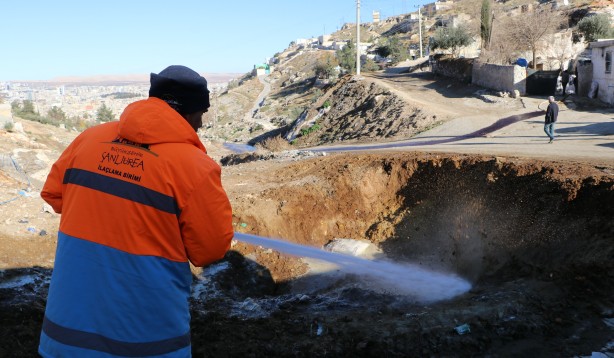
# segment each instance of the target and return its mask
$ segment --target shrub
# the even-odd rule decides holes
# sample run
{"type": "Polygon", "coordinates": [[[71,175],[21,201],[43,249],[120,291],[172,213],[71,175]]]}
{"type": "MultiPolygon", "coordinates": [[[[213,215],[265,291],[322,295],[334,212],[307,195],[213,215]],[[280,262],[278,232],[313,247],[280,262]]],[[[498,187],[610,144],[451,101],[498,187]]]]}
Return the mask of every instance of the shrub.
{"type": "Polygon", "coordinates": [[[378,64],[373,60],[371,59],[367,59],[364,64],[363,66],[364,70],[368,72],[372,72],[380,70],[380,68],[378,64]]]}
{"type": "Polygon", "coordinates": [[[264,150],[272,152],[278,152],[291,149],[293,147],[290,143],[280,136],[277,136],[268,138],[254,146],[259,150],[264,150]]]}
{"type": "Polygon", "coordinates": [[[324,93],[319,88],[315,90],[313,95],[312,102],[313,103],[317,102],[317,101],[324,93]]]}
{"type": "Polygon", "coordinates": [[[328,79],[332,77],[336,74],[336,69],[335,71],[336,64],[332,61],[330,57],[327,57],[326,61],[319,61],[316,65],[314,69],[315,75],[317,78],[324,79],[328,79]]]}
{"type": "Polygon", "coordinates": [[[308,128],[305,128],[301,129],[300,134],[302,136],[306,136],[320,129],[321,129],[320,125],[316,123],[317,124],[315,124],[308,128]]]}
{"type": "MultiPolygon", "coordinates": [[[[395,37],[390,37],[388,38],[383,38],[380,43],[376,51],[379,56],[386,58],[390,58],[393,64],[400,62],[408,58],[408,53],[406,49],[401,42],[399,38],[395,37]]],[[[371,65],[372,70],[376,70],[374,66],[372,66],[368,61],[365,64],[365,68],[371,65]]]]}
{"type": "Polygon", "coordinates": [[[4,125],[4,129],[8,132],[12,132],[14,128],[14,123],[12,122],[6,122],[4,125]]]}

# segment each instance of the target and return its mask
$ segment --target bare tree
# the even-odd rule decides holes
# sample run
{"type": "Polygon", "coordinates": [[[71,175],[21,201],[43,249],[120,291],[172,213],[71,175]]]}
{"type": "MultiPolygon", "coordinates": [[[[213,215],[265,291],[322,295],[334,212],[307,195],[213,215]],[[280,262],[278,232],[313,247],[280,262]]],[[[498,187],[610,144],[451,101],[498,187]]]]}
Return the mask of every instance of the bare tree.
{"type": "Polygon", "coordinates": [[[541,49],[542,41],[546,36],[555,33],[561,27],[564,18],[560,12],[556,11],[549,11],[543,9],[536,9],[531,12],[522,14],[513,18],[511,26],[513,30],[510,35],[516,46],[520,50],[530,50],[532,53],[532,68],[536,69],[536,62],[537,52],[541,49]]]}
{"type": "Polygon", "coordinates": [[[543,52],[550,63],[550,69],[558,68],[561,70],[567,69],[566,64],[580,52],[574,49],[572,38],[572,30],[568,30],[563,32],[549,36],[549,46],[547,46],[543,52]]]}
{"type": "Polygon", "coordinates": [[[483,48],[480,57],[484,62],[505,65],[513,63],[514,61],[521,52],[516,45],[513,32],[516,31],[513,27],[513,19],[507,16],[503,13],[500,12],[494,16],[492,27],[492,31],[489,48],[483,48]]]}

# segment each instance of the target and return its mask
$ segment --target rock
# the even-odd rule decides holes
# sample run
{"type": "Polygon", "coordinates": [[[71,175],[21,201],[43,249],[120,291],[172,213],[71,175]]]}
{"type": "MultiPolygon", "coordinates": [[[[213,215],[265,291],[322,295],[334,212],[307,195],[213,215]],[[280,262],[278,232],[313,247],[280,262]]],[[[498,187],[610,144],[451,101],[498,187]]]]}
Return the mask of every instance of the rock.
{"type": "Polygon", "coordinates": [[[15,122],[14,124],[13,131],[19,133],[25,133],[24,131],[23,124],[20,122],[15,122]]]}
{"type": "Polygon", "coordinates": [[[42,207],[42,211],[45,212],[50,213],[54,213],[54,211],[51,205],[50,205],[46,203],[44,203],[42,207]]]}

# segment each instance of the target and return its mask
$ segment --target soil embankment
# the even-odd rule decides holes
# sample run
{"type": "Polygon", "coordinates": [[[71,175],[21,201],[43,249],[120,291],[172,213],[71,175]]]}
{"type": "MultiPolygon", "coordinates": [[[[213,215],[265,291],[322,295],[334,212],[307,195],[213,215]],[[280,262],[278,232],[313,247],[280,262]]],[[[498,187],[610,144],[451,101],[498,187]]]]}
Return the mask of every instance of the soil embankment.
{"type": "MultiPolygon", "coordinates": [[[[605,323],[613,318],[614,298],[613,256],[614,181],[607,170],[592,166],[484,156],[404,154],[384,155],[337,155],[271,167],[269,173],[227,183],[244,189],[230,190],[233,199],[238,230],[274,237],[319,247],[336,238],[364,239],[379,244],[386,256],[401,262],[413,262],[430,268],[455,272],[472,281],[474,286],[470,293],[453,300],[429,306],[418,305],[384,294],[373,294],[337,280],[315,292],[303,292],[306,298],[279,304],[268,319],[256,319],[245,325],[214,315],[215,329],[242,340],[259,342],[235,352],[244,353],[290,355],[294,352],[311,352],[313,356],[366,356],[377,353],[396,355],[433,355],[478,354],[540,356],[573,356],[598,351],[612,341],[612,329],[605,323]],[[329,332],[321,337],[310,335],[309,330],[314,320],[324,320],[329,332]],[[465,322],[471,327],[471,334],[461,336],[453,330],[465,322]],[[331,296],[337,297],[331,303],[324,299],[331,296]]],[[[300,260],[239,243],[233,247],[270,270],[272,278],[278,283],[277,294],[281,297],[302,280],[325,280],[321,277],[298,277],[306,268],[300,260]]],[[[220,345],[201,343],[204,352],[222,352],[220,345]]],[[[255,162],[242,169],[254,172],[263,164],[255,162]]],[[[227,168],[230,176],[242,168],[227,168]]]]}

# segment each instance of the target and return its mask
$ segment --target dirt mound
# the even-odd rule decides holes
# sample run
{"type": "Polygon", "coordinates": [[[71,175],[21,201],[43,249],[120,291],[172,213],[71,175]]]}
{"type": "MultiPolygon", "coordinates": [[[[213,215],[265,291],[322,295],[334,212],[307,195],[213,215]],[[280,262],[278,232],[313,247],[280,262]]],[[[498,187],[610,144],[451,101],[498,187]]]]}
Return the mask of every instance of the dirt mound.
{"type": "MultiPolygon", "coordinates": [[[[378,85],[370,80],[364,79],[360,81],[348,81],[331,93],[326,99],[331,109],[326,111],[311,124],[312,128],[318,128],[298,137],[294,143],[300,146],[310,146],[340,142],[349,143],[378,141],[383,139],[391,140],[411,137],[420,132],[442,122],[434,113],[430,113],[424,108],[413,107],[391,91],[378,85]]],[[[305,122],[310,123],[309,118],[305,122]]]]}

